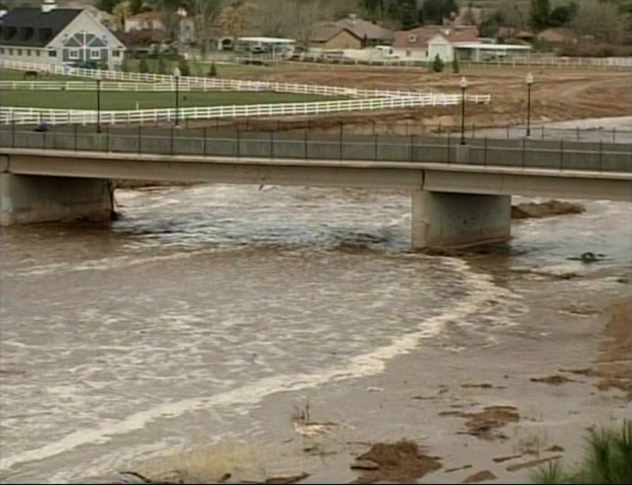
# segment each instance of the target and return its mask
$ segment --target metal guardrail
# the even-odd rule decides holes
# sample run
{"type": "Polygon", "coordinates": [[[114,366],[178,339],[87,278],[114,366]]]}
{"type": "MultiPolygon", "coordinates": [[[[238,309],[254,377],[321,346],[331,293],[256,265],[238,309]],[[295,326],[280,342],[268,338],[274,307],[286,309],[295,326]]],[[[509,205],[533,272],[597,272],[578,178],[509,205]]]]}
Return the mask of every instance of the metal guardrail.
{"type": "Polygon", "coordinates": [[[101,133],[81,129],[76,125],[70,129],[59,129],[41,132],[5,128],[0,130],[0,147],[113,153],[261,158],[270,159],[342,160],[440,163],[523,168],[628,173],[632,174],[632,145],[597,144],[520,140],[468,139],[465,152],[458,138],[450,137],[388,136],[347,135],[342,128],[337,135],[322,135],[317,138],[308,130],[298,133],[280,135],[274,131],[266,132],[241,132],[238,128],[229,136],[219,136],[208,129],[165,129],[151,128],[123,129],[108,127],[101,133]]]}

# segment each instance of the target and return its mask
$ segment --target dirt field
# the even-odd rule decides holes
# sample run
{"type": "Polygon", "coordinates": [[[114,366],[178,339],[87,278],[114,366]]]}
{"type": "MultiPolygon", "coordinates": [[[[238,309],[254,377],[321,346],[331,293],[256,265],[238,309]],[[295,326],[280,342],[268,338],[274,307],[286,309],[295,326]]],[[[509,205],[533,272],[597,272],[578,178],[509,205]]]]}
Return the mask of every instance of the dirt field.
{"type": "MultiPolygon", "coordinates": [[[[493,98],[491,105],[468,106],[468,126],[475,124],[477,128],[520,124],[525,122],[527,99],[526,74],[531,70],[535,79],[532,94],[532,122],[543,122],[630,115],[632,111],[632,72],[588,68],[584,70],[550,68],[468,67],[460,74],[453,74],[448,66],[445,73],[436,74],[420,68],[411,69],[347,66],[314,66],[306,64],[293,64],[275,68],[256,68],[221,73],[226,77],[348,86],[361,88],[422,89],[444,92],[459,92],[459,81],[464,74],[470,83],[469,93],[492,94],[493,98]]],[[[405,112],[383,113],[378,119],[383,122],[410,121],[433,129],[439,126],[443,128],[456,127],[460,122],[460,108],[448,107],[444,108],[410,110],[405,112]]],[[[372,114],[337,117],[361,122],[376,117],[372,114]]]]}

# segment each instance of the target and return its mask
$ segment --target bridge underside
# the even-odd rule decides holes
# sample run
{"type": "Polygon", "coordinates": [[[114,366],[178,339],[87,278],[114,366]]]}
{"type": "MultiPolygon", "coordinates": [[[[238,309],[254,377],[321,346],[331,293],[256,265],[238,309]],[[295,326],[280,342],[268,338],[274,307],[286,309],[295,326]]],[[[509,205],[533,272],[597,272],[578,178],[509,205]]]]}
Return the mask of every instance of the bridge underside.
{"type": "Polygon", "coordinates": [[[36,151],[14,153],[7,149],[7,154],[0,157],[0,225],[79,219],[106,220],[111,217],[113,201],[108,180],[115,179],[175,181],[238,184],[315,186],[405,190],[411,193],[412,218],[412,244],[415,249],[455,247],[506,240],[510,237],[511,195],[617,200],[632,202],[632,175],[618,173],[582,172],[504,167],[485,167],[460,164],[389,162],[352,162],[328,160],[285,160],[151,155],[36,151]]]}
{"type": "Polygon", "coordinates": [[[0,173],[0,226],[57,221],[68,222],[82,220],[97,222],[111,220],[113,208],[113,197],[109,180],[42,176],[26,176],[7,173],[0,173]]]}

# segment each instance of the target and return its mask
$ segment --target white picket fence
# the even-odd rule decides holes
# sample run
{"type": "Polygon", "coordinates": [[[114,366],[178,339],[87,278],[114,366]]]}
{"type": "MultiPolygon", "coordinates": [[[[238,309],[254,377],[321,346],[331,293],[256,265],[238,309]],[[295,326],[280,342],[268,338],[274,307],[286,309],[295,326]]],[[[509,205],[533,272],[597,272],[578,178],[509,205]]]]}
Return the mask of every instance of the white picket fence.
{"type": "MultiPolygon", "coordinates": [[[[345,87],[290,83],[194,77],[180,77],[177,82],[179,88],[183,90],[202,90],[272,92],[294,94],[367,98],[427,96],[429,92],[392,90],[370,90],[345,87]]],[[[134,86],[129,85],[129,89],[118,88],[116,83],[107,83],[108,89],[103,84],[101,88],[105,90],[164,91],[173,91],[176,87],[176,77],[165,75],[133,73],[113,71],[94,70],[52,65],[0,60],[0,68],[11,69],[25,71],[48,72],[54,74],[123,82],[142,83],[134,86]],[[148,86],[143,90],[144,85],[149,83],[158,85],[154,87],[148,86]]],[[[24,89],[44,89],[44,85],[37,81],[5,81],[7,89],[20,89],[20,83],[24,83],[24,89]]],[[[468,95],[465,100],[476,103],[489,103],[492,95],[484,94],[482,95],[468,95]]],[[[84,87],[88,90],[96,89],[96,83],[84,82],[76,85],[84,87]]],[[[52,84],[48,86],[57,86],[61,89],[62,84],[52,84]]]]}
{"type": "MultiPolygon", "coordinates": [[[[457,105],[462,101],[461,95],[427,95],[407,97],[363,99],[300,103],[288,103],[182,108],[177,113],[179,120],[201,120],[242,117],[316,115],[340,112],[378,110],[457,105]]],[[[71,110],[24,108],[0,107],[0,123],[17,125],[47,123],[51,125],[66,124],[92,124],[97,122],[97,117],[104,124],[146,124],[175,121],[176,109],[155,109],[120,111],[101,111],[99,115],[95,110],[71,110]]]]}

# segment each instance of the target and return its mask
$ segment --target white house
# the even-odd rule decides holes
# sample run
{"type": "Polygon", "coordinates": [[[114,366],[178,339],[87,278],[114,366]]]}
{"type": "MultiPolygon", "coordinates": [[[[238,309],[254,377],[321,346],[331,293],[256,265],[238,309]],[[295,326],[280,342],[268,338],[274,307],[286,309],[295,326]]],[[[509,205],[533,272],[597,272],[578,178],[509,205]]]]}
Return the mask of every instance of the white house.
{"type": "Polygon", "coordinates": [[[40,8],[16,8],[10,11],[0,19],[0,59],[36,63],[59,64],[84,64],[93,63],[112,69],[118,68],[122,62],[125,50],[124,44],[113,35],[111,31],[98,21],[86,9],[68,8],[58,8],[53,0],[44,0],[40,8]]]}

